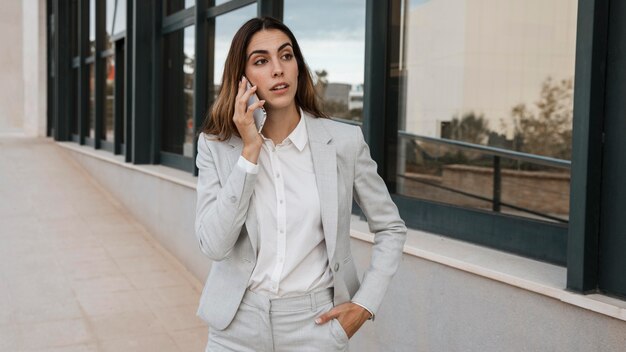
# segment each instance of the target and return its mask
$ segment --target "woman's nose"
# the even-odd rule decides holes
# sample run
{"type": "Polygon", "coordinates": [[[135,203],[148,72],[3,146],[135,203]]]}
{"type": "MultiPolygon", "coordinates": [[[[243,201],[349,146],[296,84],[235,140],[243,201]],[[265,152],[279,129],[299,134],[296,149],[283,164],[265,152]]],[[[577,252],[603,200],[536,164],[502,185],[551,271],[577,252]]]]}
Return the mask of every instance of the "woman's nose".
{"type": "Polygon", "coordinates": [[[279,77],[283,75],[283,71],[282,66],[280,63],[275,63],[273,66],[273,77],[279,77]]]}

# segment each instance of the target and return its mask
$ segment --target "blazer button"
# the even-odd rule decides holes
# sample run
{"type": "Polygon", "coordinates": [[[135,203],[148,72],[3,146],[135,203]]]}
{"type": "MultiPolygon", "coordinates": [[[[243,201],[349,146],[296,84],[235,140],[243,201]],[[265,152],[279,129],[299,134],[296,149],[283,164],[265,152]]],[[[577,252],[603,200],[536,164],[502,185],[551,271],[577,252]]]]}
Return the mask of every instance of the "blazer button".
{"type": "Polygon", "coordinates": [[[334,270],[336,273],[339,269],[339,263],[335,263],[334,270]]]}
{"type": "Polygon", "coordinates": [[[238,200],[237,199],[235,196],[231,196],[230,199],[231,202],[234,203],[238,200]]]}

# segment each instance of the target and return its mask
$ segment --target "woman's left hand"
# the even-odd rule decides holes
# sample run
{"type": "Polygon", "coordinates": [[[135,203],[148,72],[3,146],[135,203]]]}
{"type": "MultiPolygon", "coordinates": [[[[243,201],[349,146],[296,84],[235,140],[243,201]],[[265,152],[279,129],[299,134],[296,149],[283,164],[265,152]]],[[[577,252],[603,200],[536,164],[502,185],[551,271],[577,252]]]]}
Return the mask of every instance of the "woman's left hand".
{"type": "Polygon", "coordinates": [[[366,321],[372,316],[365,308],[351,302],[347,302],[339,305],[318,317],[315,321],[318,324],[324,324],[336,318],[350,339],[353,336],[363,324],[366,321]]]}

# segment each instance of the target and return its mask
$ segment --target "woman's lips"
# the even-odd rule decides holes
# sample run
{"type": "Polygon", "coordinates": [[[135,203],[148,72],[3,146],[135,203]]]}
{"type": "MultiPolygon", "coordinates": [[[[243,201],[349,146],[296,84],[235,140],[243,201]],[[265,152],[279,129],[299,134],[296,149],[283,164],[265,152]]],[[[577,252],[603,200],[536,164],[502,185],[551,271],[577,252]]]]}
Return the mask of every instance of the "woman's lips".
{"type": "Polygon", "coordinates": [[[278,84],[274,86],[274,87],[270,89],[270,92],[277,94],[283,94],[287,92],[289,88],[289,85],[285,83],[281,83],[283,84],[278,84]]]}

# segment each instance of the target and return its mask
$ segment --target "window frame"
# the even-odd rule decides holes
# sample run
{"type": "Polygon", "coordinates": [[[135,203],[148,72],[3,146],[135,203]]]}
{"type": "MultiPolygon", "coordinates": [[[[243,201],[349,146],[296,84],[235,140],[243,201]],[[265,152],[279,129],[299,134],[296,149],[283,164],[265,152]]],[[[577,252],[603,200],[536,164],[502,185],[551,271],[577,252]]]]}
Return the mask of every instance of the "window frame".
{"type": "Polygon", "coordinates": [[[518,217],[501,213],[468,208],[404,196],[396,193],[397,164],[399,156],[397,150],[398,143],[401,76],[391,65],[399,55],[401,23],[400,19],[402,0],[394,0],[387,2],[367,0],[366,19],[366,52],[364,98],[364,115],[363,128],[365,137],[371,149],[373,158],[379,166],[379,172],[385,181],[402,217],[409,227],[439,234],[449,237],[482,245],[562,266],[566,266],[567,258],[568,225],[564,224],[518,217]]]}

